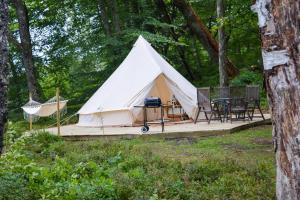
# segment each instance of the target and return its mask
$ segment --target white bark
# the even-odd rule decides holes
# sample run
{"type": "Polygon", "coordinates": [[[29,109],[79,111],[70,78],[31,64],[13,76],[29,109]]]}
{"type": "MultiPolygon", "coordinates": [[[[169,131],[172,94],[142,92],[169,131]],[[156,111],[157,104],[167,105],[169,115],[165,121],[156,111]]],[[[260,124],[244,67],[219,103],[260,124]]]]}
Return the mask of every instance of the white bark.
{"type": "Polygon", "coordinates": [[[258,13],[260,30],[262,39],[262,51],[265,71],[264,71],[268,93],[269,104],[272,112],[273,128],[273,138],[276,155],[277,178],[276,185],[276,197],[280,200],[293,200],[300,199],[300,50],[300,22],[299,18],[300,8],[300,4],[299,0],[286,0],[282,1],[272,0],[257,0],[256,4],[251,8],[258,13]]]}
{"type": "Polygon", "coordinates": [[[265,70],[269,70],[276,66],[287,64],[290,58],[289,59],[288,51],[286,50],[272,51],[268,52],[264,50],[262,51],[262,55],[264,67],[265,70]]]}

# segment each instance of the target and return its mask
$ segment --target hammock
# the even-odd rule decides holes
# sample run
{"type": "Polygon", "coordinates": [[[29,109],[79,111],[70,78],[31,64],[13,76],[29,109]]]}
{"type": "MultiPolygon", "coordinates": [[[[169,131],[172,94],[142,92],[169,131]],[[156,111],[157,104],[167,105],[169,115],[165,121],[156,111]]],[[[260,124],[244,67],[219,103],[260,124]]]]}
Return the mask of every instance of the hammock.
{"type": "MultiPolygon", "coordinates": [[[[24,106],[20,107],[23,109],[24,115],[24,119],[28,120],[27,121],[31,120],[33,122],[37,121],[39,118],[40,117],[46,117],[50,116],[55,117],[57,110],[57,102],[56,97],[54,97],[42,104],[33,100],[30,98],[29,102],[27,102],[24,106]]],[[[60,98],[59,105],[59,111],[63,116],[66,112],[67,104],[68,100],[64,100],[61,96],[60,98]]]]}

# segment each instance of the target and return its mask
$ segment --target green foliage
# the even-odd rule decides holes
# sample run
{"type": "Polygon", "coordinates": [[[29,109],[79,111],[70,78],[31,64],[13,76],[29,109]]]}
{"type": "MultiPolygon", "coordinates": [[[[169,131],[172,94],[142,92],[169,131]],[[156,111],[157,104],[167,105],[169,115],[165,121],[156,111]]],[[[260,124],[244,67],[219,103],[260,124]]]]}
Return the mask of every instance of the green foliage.
{"type": "Polygon", "coordinates": [[[28,186],[28,181],[26,181],[26,179],[22,174],[6,172],[2,172],[1,174],[0,172],[0,200],[30,200],[36,198],[34,194],[30,190],[28,186]]]}
{"type": "Polygon", "coordinates": [[[14,123],[10,121],[9,121],[7,125],[8,128],[6,132],[5,131],[5,135],[4,142],[6,147],[8,147],[14,143],[18,138],[22,136],[27,128],[25,127],[29,124],[24,121],[21,121],[14,123]]]}
{"type": "Polygon", "coordinates": [[[0,159],[0,195],[5,199],[254,199],[259,198],[270,199],[274,198],[275,184],[275,177],[274,160],[272,152],[271,135],[269,127],[256,130],[251,130],[231,135],[215,137],[198,140],[191,144],[189,143],[151,139],[147,140],[137,139],[126,141],[105,141],[101,140],[73,142],[69,141],[64,141],[60,138],[43,132],[37,133],[26,137],[22,136],[13,143],[11,147],[0,159]],[[15,191],[15,193],[5,193],[5,191],[15,191]],[[255,141],[268,141],[266,144],[255,141]]]}
{"type": "MultiPolygon", "coordinates": [[[[55,88],[60,87],[62,96],[70,100],[68,104],[79,108],[114,71],[126,56],[137,38],[141,34],[152,43],[156,50],[160,53],[182,74],[197,86],[214,86],[218,84],[218,66],[212,60],[203,46],[187,28],[187,22],[179,11],[172,5],[171,1],[165,1],[167,13],[171,18],[171,23],[163,18],[161,8],[157,7],[154,1],[142,0],[133,0],[125,1],[115,0],[117,4],[117,10],[113,14],[111,4],[107,4],[108,20],[111,31],[110,35],[106,33],[103,26],[103,19],[99,16],[98,1],[81,0],[77,1],[72,0],[64,1],[44,0],[46,1],[24,0],[28,8],[35,65],[38,73],[38,81],[43,94],[42,101],[47,100],[55,95],[55,88]],[[189,65],[196,80],[192,80],[182,63],[182,59],[178,52],[179,48],[183,49],[185,62],[189,65]],[[120,32],[114,31],[115,14],[119,15],[120,32]]],[[[216,39],[216,29],[221,23],[225,26],[227,38],[228,56],[238,68],[250,70],[252,65],[262,66],[259,36],[259,30],[257,26],[257,17],[250,9],[251,1],[241,0],[226,1],[225,19],[221,20],[216,17],[216,6],[214,1],[208,0],[190,1],[195,11],[201,18],[216,39]]],[[[22,118],[20,107],[28,100],[28,92],[25,71],[20,50],[13,45],[10,45],[10,62],[12,74],[9,87],[9,97],[10,119],[15,121],[22,118]]],[[[11,11],[10,30],[18,39],[18,26],[15,12],[13,5],[11,11]]],[[[261,83],[262,79],[261,73],[249,74],[242,73],[237,79],[242,79],[246,78],[261,83]]]]}
{"type": "Polygon", "coordinates": [[[2,189],[9,187],[13,188],[17,186],[13,184],[20,184],[19,191],[24,194],[18,196],[18,192],[15,197],[12,192],[10,199],[20,198],[29,199],[31,194],[35,194],[36,198],[47,199],[116,199],[112,180],[108,176],[105,170],[97,165],[95,162],[80,162],[73,165],[64,159],[57,156],[52,157],[44,152],[49,152],[50,146],[54,143],[61,143],[61,139],[56,136],[41,132],[42,133],[36,133],[31,136],[19,138],[12,146],[9,152],[6,153],[0,160],[1,167],[0,172],[0,178],[1,184],[0,190],[1,194],[4,194],[2,189]],[[44,163],[40,165],[34,161],[36,159],[45,159],[44,163]],[[7,177],[9,173],[14,174],[8,179],[7,177]]]}
{"type": "Polygon", "coordinates": [[[266,96],[266,92],[264,88],[263,87],[263,75],[259,70],[258,72],[256,68],[255,70],[255,66],[251,66],[254,68],[251,70],[247,69],[243,69],[240,71],[240,75],[232,80],[230,84],[238,86],[243,85],[259,85],[260,87],[261,104],[262,108],[267,109],[268,109],[267,99],[266,96]]]}
{"type": "Polygon", "coordinates": [[[251,71],[247,69],[241,69],[240,74],[240,75],[231,81],[231,84],[234,85],[260,85],[262,88],[262,76],[261,72],[251,71]]]}

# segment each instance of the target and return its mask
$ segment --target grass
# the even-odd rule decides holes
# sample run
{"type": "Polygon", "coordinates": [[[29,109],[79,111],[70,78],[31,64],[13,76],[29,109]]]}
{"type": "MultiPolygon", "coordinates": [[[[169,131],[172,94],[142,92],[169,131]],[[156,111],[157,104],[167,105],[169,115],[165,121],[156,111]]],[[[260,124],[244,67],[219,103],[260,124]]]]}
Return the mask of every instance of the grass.
{"type": "Polygon", "coordinates": [[[5,169],[2,173],[6,172],[2,177],[0,169],[0,186],[3,180],[8,187],[13,182],[21,182],[24,186],[23,191],[30,191],[35,194],[25,194],[32,199],[44,197],[48,199],[275,199],[275,164],[271,136],[271,127],[266,126],[228,135],[203,138],[144,139],[120,140],[115,141],[107,140],[73,141],[64,141],[59,138],[43,133],[26,139],[22,148],[12,146],[10,152],[22,149],[17,153],[25,156],[20,160],[15,158],[10,161],[7,157],[1,158],[5,169]],[[16,169],[21,164],[34,167],[20,172],[16,169]],[[7,180],[7,172],[16,174],[13,180],[7,180]],[[26,183],[17,177],[24,177],[30,182],[26,183]]]}

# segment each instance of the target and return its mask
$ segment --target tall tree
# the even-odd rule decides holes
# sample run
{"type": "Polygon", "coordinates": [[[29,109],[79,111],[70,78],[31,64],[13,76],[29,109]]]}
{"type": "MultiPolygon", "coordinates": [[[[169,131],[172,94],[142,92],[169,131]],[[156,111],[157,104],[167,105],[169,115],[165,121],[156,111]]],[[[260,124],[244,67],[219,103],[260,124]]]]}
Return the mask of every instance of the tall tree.
{"type": "Polygon", "coordinates": [[[300,123],[300,111],[299,107],[300,103],[300,20],[299,16],[300,10],[300,5],[299,0],[287,0],[283,1],[273,0],[257,0],[256,4],[251,8],[258,13],[262,44],[262,53],[264,65],[264,71],[269,102],[272,113],[273,129],[273,138],[276,155],[277,171],[276,194],[278,200],[291,200],[300,199],[300,123]]]}
{"type": "Polygon", "coordinates": [[[192,39],[191,41],[192,45],[193,55],[195,58],[198,68],[201,68],[202,64],[201,63],[201,58],[199,52],[199,50],[197,46],[197,42],[196,39],[194,35],[192,35],[192,39]]]}
{"type": "MultiPolygon", "coordinates": [[[[167,7],[164,1],[162,0],[155,0],[155,3],[157,8],[161,15],[161,17],[166,23],[171,24],[172,24],[172,18],[168,12],[167,7]]],[[[182,63],[182,65],[190,76],[191,80],[195,80],[195,77],[190,66],[187,61],[184,48],[182,46],[178,46],[176,49],[179,55],[179,57],[182,63]]],[[[177,34],[173,28],[171,28],[170,31],[171,36],[174,40],[174,41],[178,42],[180,36],[177,34]]]]}
{"type": "Polygon", "coordinates": [[[30,33],[29,28],[29,22],[28,11],[26,6],[23,0],[12,0],[13,3],[16,9],[17,16],[19,25],[19,31],[21,44],[21,48],[23,63],[26,71],[27,81],[28,88],[31,94],[33,99],[38,100],[39,98],[38,84],[36,76],[36,70],[34,64],[32,49],[32,45],[30,33]]]}
{"type": "Polygon", "coordinates": [[[8,82],[8,70],[9,72],[8,65],[9,60],[8,55],[8,1],[6,0],[0,0],[0,155],[3,151],[3,142],[5,127],[7,120],[7,102],[8,82]]]}
{"type": "Polygon", "coordinates": [[[107,12],[106,1],[104,0],[98,0],[98,9],[99,15],[101,19],[102,24],[106,35],[109,36],[111,36],[111,31],[109,23],[108,13],[107,12]]]}
{"type": "Polygon", "coordinates": [[[121,30],[120,23],[119,11],[118,6],[116,0],[111,0],[111,4],[112,20],[114,27],[115,34],[116,33],[120,33],[121,30]]]}
{"type": "MultiPolygon", "coordinates": [[[[217,41],[214,39],[200,18],[195,12],[189,3],[185,0],[173,0],[173,4],[180,10],[186,19],[188,23],[188,25],[191,30],[198,38],[204,47],[208,52],[210,56],[214,61],[218,63],[218,53],[219,55],[218,45],[217,41]]],[[[232,77],[236,76],[239,72],[239,71],[227,57],[226,59],[225,64],[227,74],[232,77]]]]}
{"type": "Polygon", "coordinates": [[[226,41],[225,37],[224,20],[224,1],[222,0],[217,0],[217,16],[220,23],[219,24],[218,33],[219,51],[219,83],[221,87],[228,86],[228,78],[227,73],[225,69],[226,59],[226,41]]]}

